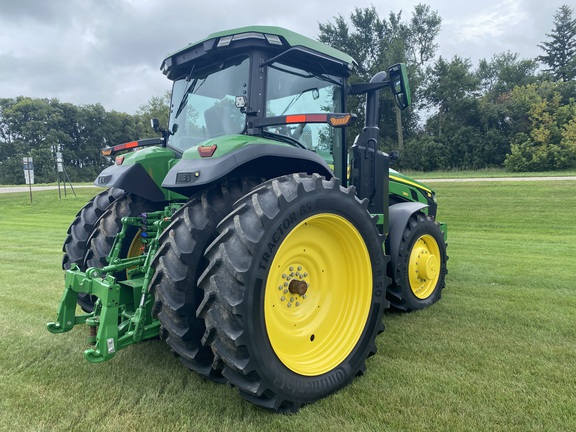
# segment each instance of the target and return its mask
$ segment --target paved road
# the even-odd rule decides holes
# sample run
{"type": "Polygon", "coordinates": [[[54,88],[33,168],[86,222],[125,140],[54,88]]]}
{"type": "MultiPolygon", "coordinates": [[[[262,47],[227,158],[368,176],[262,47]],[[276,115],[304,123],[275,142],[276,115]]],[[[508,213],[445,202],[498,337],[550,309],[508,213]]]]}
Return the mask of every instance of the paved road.
{"type": "MultiPolygon", "coordinates": [[[[12,187],[0,187],[0,194],[5,193],[29,192],[29,186],[16,186],[12,187]]],[[[57,190],[59,186],[32,186],[32,192],[46,190],[57,190]]],[[[73,185],[74,189],[82,188],[97,187],[90,185],[76,185],[78,186],[73,185]]],[[[69,185],[66,188],[67,193],[73,193],[69,185]]],[[[60,188],[63,194],[64,192],[64,188],[61,184],[60,188]]]]}
{"type": "Polygon", "coordinates": [[[552,176],[550,177],[516,177],[482,178],[465,178],[443,179],[427,179],[417,180],[423,183],[444,182],[488,182],[511,181],[571,181],[569,180],[576,181],[576,176],[552,176]]]}
{"type": "MultiPolygon", "coordinates": [[[[424,183],[457,182],[488,182],[511,181],[576,181],[576,176],[554,176],[552,177],[509,177],[487,178],[465,178],[443,179],[420,179],[417,181],[424,183]]],[[[28,192],[30,188],[27,186],[17,186],[13,187],[5,187],[0,188],[0,194],[5,193],[28,192]]],[[[59,186],[33,186],[31,191],[52,190],[57,190],[59,186]]],[[[91,185],[79,185],[74,187],[75,189],[80,188],[85,188],[96,187],[91,185]]],[[[68,193],[72,193],[69,186],[67,186],[68,193]]],[[[61,186],[61,190],[63,191],[63,186],[61,186]]]]}

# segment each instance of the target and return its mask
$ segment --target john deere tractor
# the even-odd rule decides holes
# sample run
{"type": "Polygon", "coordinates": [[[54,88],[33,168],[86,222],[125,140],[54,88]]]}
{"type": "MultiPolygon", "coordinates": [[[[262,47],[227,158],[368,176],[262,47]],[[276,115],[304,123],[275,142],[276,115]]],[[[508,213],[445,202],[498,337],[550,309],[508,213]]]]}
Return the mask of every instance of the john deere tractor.
{"type": "Polygon", "coordinates": [[[365,359],[376,352],[375,337],[383,330],[382,313],[388,306],[406,311],[423,309],[438,300],[446,282],[446,225],[436,223],[437,201],[432,189],[389,168],[389,155],[379,150],[379,91],[390,91],[401,110],[411,105],[410,91],[405,64],[395,64],[363,84],[347,84],[356,62],[347,54],[287,30],[275,27],[253,26],[215,33],[168,56],[161,65],[162,72],[173,82],[169,124],[163,128],[153,118],[152,125],[161,137],[126,143],[102,150],[114,163],[100,174],[94,184],[106,188],[80,210],[68,231],[64,247],[65,289],[55,322],[47,324],[49,332],[60,333],[85,323],[92,346],[83,353],[88,362],[111,360],[119,350],[144,339],[163,338],[184,365],[211,380],[231,383],[247,401],[274,411],[290,412],[339,390],[365,371],[365,359]],[[365,97],[366,121],[362,132],[349,147],[344,129],[356,118],[346,111],[346,98],[365,97]]]}

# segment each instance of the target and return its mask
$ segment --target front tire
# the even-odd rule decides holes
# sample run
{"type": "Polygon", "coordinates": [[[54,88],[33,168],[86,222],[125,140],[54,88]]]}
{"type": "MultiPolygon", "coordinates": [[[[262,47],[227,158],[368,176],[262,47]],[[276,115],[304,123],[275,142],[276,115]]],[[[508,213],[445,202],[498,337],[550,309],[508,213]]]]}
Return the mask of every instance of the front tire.
{"type": "Polygon", "coordinates": [[[442,291],[445,286],[445,277],[447,273],[447,262],[446,245],[443,234],[438,225],[433,219],[420,211],[411,216],[404,230],[398,254],[395,272],[395,283],[391,285],[388,291],[388,298],[392,306],[397,310],[408,311],[420,310],[431,305],[440,299],[442,291]]]}
{"type": "Polygon", "coordinates": [[[204,292],[204,300],[197,311],[207,324],[203,341],[210,345],[217,361],[223,368],[223,375],[239,389],[241,396],[253,403],[274,411],[292,412],[345,386],[356,376],[364,373],[366,357],[376,352],[375,337],[382,330],[381,315],[386,304],[385,291],[388,280],[385,273],[387,259],[383,253],[382,238],[366,208],[355,196],[353,188],[341,188],[337,179],[325,180],[317,175],[289,175],[267,182],[236,203],[236,210],[219,225],[220,235],[207,251],[210,264],[200,279],[199,286],[204,292]]]}

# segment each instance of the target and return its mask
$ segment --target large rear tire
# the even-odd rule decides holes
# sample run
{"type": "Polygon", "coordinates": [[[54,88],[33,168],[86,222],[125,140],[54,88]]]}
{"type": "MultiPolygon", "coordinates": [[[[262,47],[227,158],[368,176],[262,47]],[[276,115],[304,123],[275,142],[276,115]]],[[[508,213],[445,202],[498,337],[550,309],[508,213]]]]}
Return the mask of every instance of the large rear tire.
{"type": "Polygon", "coordinates": [[[202,293],[197,286],[197,280],[208,264],[204,256],[205,248],[217,237],[216,225],[232,210],[233,204],[253,187],[257,185],[259,181],[248,179],[233,179],[214,185],[192,197],[173,217],[173,221],[160,237],[160,246],[152,265],[156,269],[151,285],[155,291],[155,304],[153,313],[160,321],[162,326],[161,335],[184,365],[211,380],[224,382],[221,371],[212,367],[214,357],[210,348],[202,345],[201,339],[205,331],[204,321],[196,317],[196,311],[202,298],[202,293]]]}
{"type": "Polygon", "coordinates": [[[210,346],[227,379],[238,388],[241,396],[251,402],[273,411],[292,412],[309,403],[331,394],[351,382],[354,377],[364,373],[366,357],[376,352],[375,337],[382,330],[381,315],[386,304],[385,291],[388,280],[385,271],[387,260],[383,253],[382,240],[365,204],[356,199],[353,188],[343,189],[336,178],[327,181],[317,175],[287,175],[267,182],[237,202],[235,210],[219,226],[220,235],[206,252],[210,262],[198,284],[205,294],[198,311],[207,326],[203,341],[210,346]]]}
{"type": "MultiPolygon", "coordinates": [[[[74,220],[68,229],[66,239],[63,245],[63,253],[62,266],[63,270],[68,270],[74,263],[82,270],[86,270],[85,263],[86,255],[89,248],[88,241],[94,231],[101,216],[112,203],[124,194],[123,190],[115,188],[110,188],[98,194],[85,205],[77,214],[74,220]]],[[[88,294],[80,293],[78,296],[78,303],[84,311],[90,312],[93,308],[94,298],[88,294]]]]}
{"type": "MultiPolygon", "coordinates": [[[[101,268],[108,265],[106,258],[110,252],[115,238],[122,228],[122,217],[135,217],[141,215],[142,213],[161,210],[166,206],[164,202],[156,203],[131,193],[126,193],[113,202],[102,215],[88,242],[89,246],[84,264],[84,268],[97,267],[101,268]]],[[[120,255],[120,259],[141,254],[142,252],[135,246],[139,244],[138,229],[132,226],[127,232],[120,255]]],[[[113,275],[120,279],[126,279],[126,271],[113,275]]]]}
{"type": "Polygon", "coordinates": [[[443,234],[438,224],[430,217],[420,212],[418,212],[411,216],[404,230],[398,254],[395,272],[395,283],[390,285],[387,296],[393,308],[404,311],[411,311],[423,309],[438,301],[445,286],[445,277],[447,273],[447,262],[446,245],[443,234]]]}

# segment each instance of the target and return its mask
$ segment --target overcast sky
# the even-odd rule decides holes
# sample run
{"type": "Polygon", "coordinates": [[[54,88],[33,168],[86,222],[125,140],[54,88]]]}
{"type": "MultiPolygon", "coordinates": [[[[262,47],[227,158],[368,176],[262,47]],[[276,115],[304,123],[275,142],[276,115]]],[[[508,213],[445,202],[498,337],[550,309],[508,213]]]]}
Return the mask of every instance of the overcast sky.
{"type": "Polygon", "coordinates": [[[438,42],[440,55],[451,58],[455,55],[471,59],[476,67],[479,58],[490,59],[494,54],[507,51],[518,52],[522,58],[532,58],[543,53],[537,46],[552,29],[554,14],[560,6],[572,2],[567,0],[484,0],[480,1],[450,0],[419,1],[415,0],[365,0],[346,1],[295,0],[284,2],[269,0],[221,0],[217,1],[185,0],[0,0],[0,99],[22,95],[37,98],[55,98],[78,105],[100,103],[107,109],[133,113],[153,96],[160,96],[170,88],[170,83],[158,69],[167,54],[219,30],[257,24],[282,26],[313,38],[318,36],[318,23],[330,22],[339,14],[347,18],[355,6],[363,8],[373,4],[381,17],[387,17],[390,11],[403,13],[404,20],[410,19],[415,4],[426,3],[441,16],[443,22],[438,42]]]}

